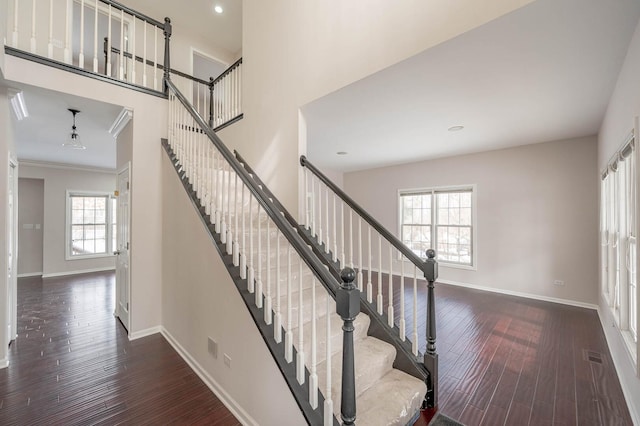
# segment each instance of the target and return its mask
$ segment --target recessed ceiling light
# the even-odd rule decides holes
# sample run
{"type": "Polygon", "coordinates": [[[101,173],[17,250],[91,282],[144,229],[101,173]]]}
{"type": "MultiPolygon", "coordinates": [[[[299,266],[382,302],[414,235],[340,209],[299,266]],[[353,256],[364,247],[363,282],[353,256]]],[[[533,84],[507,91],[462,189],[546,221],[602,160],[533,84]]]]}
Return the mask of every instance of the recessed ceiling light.
{"type": "Polygon", "coordinates": [[[460,131],[464,129],[464,126],[460,125],[456,125],[449,128],[448,129],[449,132],[453,132],[460,131]]]}
{"type": "Polygon", "coordinates": [[[223,8],[219,5],[217,5],[214,7],[214,11],[219,14],[221,14],[223,12],[223,8]]]}
{"type": "Polygon", "coordinates": [[[347,155],[348,153],[344,151],[340,151],[335,154],[339,155],[347,155]]]}

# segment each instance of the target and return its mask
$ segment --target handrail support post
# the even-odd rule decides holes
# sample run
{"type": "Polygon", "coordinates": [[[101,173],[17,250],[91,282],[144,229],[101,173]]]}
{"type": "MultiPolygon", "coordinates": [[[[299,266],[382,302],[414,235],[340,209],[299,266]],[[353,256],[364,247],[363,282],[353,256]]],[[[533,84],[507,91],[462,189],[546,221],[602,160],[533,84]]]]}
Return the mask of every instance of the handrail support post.
{"type": "Polygon", "coordinates": [[[341,409],[341,417],[344,425],[354,425],[356,417],[356,395],[355,384],[354,343],[353,337],[354,327],[354,322],[360,311],[360,293],[354,282],[356,275],[354,269],[346,267],[341,272],[341,283],[336,295],[336,310],[344,322],[342,327],[343,331],[343,353],[342,376],[341,409]]]}
{"type": "Polygon", "coordinates": [[[438,401],[438,355],[436,349],[436,318],[435,303],[434,284],[438,276],[438,265],[435,250],[430,249],[426,251],[426,257],[424,273],[427,281],[427,309],[426,328],[427,334],[426,339],[427,345],[423,360],[424,365],[429,373],[427,380],[427,393],[422,405],[422,409],[437,407],[438,401]]]}
{"type": "Polygon", "coordinates": [[[164,68],[163,73],[164,89],[164,93],[167,94],[169,89],[166,83],[170,78],[170,38],[172,34],[172,28],[171,21],[169,17],[165,17],[164,21],[164,25],[163,32],[165,38],[164,55],[164,68]]]}

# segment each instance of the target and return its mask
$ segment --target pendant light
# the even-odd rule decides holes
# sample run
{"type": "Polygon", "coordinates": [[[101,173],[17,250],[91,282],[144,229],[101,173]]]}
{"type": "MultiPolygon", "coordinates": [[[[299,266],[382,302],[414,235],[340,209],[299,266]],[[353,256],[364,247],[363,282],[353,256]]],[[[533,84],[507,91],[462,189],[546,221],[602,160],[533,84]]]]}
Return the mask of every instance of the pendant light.
{"type": "Polygon", "coordinates": [[[81,111],[74,109],[69,109],[73,116],[73,121],[72,130],[67,139],[63,145],[63,147],[74,149],[82,150],[86,149],[86,146],[82,144],[81,139],[80,141],[80,136],[77,132],[76,121],[76,114],[81,111]]]}

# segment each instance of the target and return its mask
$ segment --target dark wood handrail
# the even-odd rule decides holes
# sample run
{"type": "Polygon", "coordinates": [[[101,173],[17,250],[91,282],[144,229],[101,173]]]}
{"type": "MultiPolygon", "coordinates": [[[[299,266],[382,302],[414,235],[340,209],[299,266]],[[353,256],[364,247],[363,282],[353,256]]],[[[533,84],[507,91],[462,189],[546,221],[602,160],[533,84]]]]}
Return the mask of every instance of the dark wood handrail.
{"type": "Polygon", "coordinates": [[[304,156],[300,156],[300,164],[308,169],[313,173],[328,187],[336,194],[354,211],[360,216],[409,260],[425,274],[425,262],[403,243],[393,234],[389,231],[367,212],[341,189],[337,186],[304,156]]]}
{"type": "Polygon", "coordinates": [[[169,79],[165,83],[183,105],[229,164],[244,183],[285,237],[298,253],[302,259],[334,298],[339,285],[338,281],[334,278],[321,261],[317,259],[302,238],[287,222],[280,212],[276,209],[273,203],[265,193],[255,182],[249,174],[185,97],[169,79]]]}
{"type": "MultiPolygon", "coordinates": [[[[180,71],[174,69],[170,69],[170,73],[185,78],[207,86],[211,83],[209,81],[203,80],[180,71]]],[[[143,63],[143,62],[148,66],[153,66],[154,62],[148,59],[147,59],[145,63],[143,58],[136,55],[135,59],[137,63],[138,62],[143,63]]],[[[120,55],[121,50],[113,46],[111,48],[111,52],[120,55]]],[[[121,54],[126,58],[131,59],[133,55],[126,51],[121,54]]],[[[155,63],[156,67],[161,70],[164,70],[164,66],[159,63],[155,63]]],[[[106,50],[104,53],[107,54],[106,50]]]]}
{"type": "Polygon", "coordinates": [[[230,73],[243,62],[243,58],[242,57],[239,59],[231,65],[216,78],[212,81],[207,83],[213,86],[227,75],[230,73]]]}
{"type": "Polygon", "coordinates": [[[163,30],[165,24],[144,14],[143,14],[115,1],[109,0],[100,0],[100,2],[111,6],[128,14],[138,18],[151,24],[163,30]]]}

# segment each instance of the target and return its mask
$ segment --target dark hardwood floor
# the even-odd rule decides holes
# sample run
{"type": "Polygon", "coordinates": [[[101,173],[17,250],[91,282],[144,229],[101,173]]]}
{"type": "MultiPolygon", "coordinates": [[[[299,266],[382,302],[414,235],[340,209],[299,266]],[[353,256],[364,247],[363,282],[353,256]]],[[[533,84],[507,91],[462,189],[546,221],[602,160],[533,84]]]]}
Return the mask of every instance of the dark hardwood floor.
{"type": "Polygon", "coordinates": [[[160,334],[153,335],[130,342],[122,325],[113,317],[114,303],[114,273],[98,273],[56,279],[26,278],[18,280],[18,338],[11,344],[9,356],[10,366],[0,371],[0,425],[70,424],[181,424],[236,425],[240,424],[229,411],[187,365],[160,334]]]}
{"type": "MultiPolygon", "coordinates": [[[[633,425],[596,311],[588,309],[510,296],[436,283],[437,345],[439,356],[439,411],[467,425],[536,425],[633,425]]],[[[411,335],[413,328],[412,314],[413,281],[405,283],[407,333],[411,335]]],[[[425,318],[426,294],[425,281],[420,281],[418,295],[418,318],[425,318]]],[[[398,277],[394,277],[394,310],[397,323],[400,317],[400,285],[398,277]]],[[[425,323],[418,323],[420,352],[426,349],[425,323]]],[[[388,277],[383,274],[383,291],[385,310],[388,303],[388,277]]],[[[427,412],[415,425],[426,425],[433,412],[427,412]]],[[[375,273],[373,278],[375,302],[377,282],[375,273]]]]}

